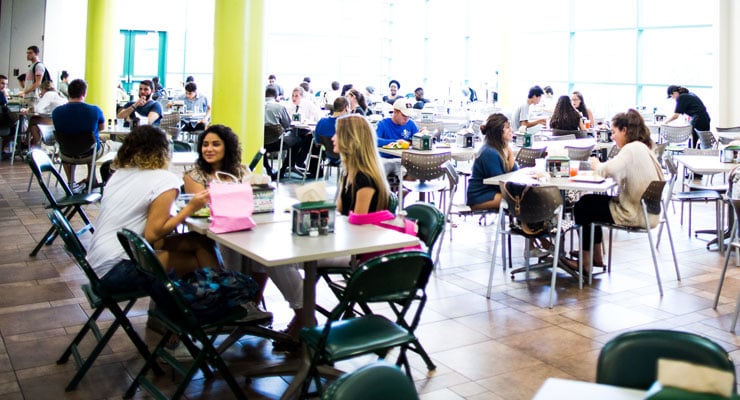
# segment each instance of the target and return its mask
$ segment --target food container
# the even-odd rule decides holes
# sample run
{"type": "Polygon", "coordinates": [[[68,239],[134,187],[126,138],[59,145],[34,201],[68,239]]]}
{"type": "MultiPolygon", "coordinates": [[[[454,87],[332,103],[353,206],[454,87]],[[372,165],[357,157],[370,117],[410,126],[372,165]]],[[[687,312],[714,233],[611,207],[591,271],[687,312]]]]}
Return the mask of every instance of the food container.
{"type": "Polygon", "coordinates": [[[720,151],[720,161],[726,163],[735,163],[740,162],[740,146],[728,146],[720,151]]]}
{"type": "Polygon", "coordinates": [[[551,177],[570,177],[570,161],[569,157],[565,156],[551,156],[546,158],[546,170],[551,177]]]}
{"type": "Polygon", "coordinates": [[[311,236],[325,235],[334,232],[336,208],[334,203],[323,201],[311,202],[297,203],[292,206],[292,225],[293,233],[297,235],[304,236],[308,235],[311,236]]]}
{"type": "Polygon", "coordinates": [[[416,150],[432,150],[432,136],[426,133],[415,133],[412,138],[412,148],[416,150]]]}

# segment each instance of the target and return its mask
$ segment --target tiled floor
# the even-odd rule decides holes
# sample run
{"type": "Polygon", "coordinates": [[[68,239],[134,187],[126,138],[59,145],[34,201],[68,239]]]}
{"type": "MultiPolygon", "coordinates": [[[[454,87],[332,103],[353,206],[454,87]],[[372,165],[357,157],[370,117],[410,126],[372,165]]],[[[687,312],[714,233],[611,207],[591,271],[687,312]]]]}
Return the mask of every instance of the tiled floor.
{"type": "MultiPolygon", "coordinates": [[[[428,286],[430,297],[418,334],[438,367],[428,375],[420,358],[411,354],[415,383],[423,399],[530,399],[545,379],[552,376],[593,381],[598,350],[611,338],[624,331],[645,328],[668,328],[696,332],[714,339],[738,359],[740,340],[728,331],[736,293],[740,290],[740,270],[731,268],[718,312],[711,308],[722,260],[717,251],[707,251],[703,240],[687,237],[686,226],[679,226],[677,214],[671,219],[683,281],[676,281],[665,236],[659,254],[665,294],[661,299],[657,290],[646,237],[618,233],[613,273],[597,275],[593,286],[579,290],[575,281],[566,274],[559,275],[556,307],[548,310],[549,275],[513,279],[496,269],[492,299],[485,299],[491,248],[492,226],[479,226],[476,219],[455,219],[454,240],[442,242],[441,263],[428,286]]],[[[32,258],[27,255],[49,226],[42,204],[42,194],[36,184],[26,193],[29,171],[25,163],[0,163],[0,332],[3,341],[0,351],[0,399],[93,399],[120,398],[142,362],[125,335],[119,331],[75,392],[64,393],[64,387],[73,374],[72,364],[56,365],[55,361],[91,311],[78,287],[85,279],[58,241],[32,258]]],[[[255,366],[255,360],[265,358],[269,364],[282,361],[286,355],[272,352],[270,342],[246,337],[226,354],[237,370],[255,366]]],[[[252,399],[277,398],[286,385],[284,377],[255,379],[244,386],[252,399]]],[[[228,398],[222,381],[208,382],[198,379],[186,394],[189,399],[228,398]]],[[[276,327],[282,328],[291,317],[287,306],[273,286],[269,288],[268,306],[276,314],[276,327]]],[[[132,313],[137,329],[151,345],[158,339],[156,334],[145,329],[147,302],[140,302],[132,313]]],[[[705,228],[713,221],[711,205],[697,205],[694,211],[694,227],[705,228]]],[[[281,183],[281,191],[290,193],[296,186],[281,183]]],[[[173,386],[167,377],[157,380],[161,386],[173,386]]],[[[359,365],[364,361],[341,365],[348,369],[359,365]]],[[[515,240],[514,255],[522,253],[515,240]]],[[[90,214],[96,215],[96,207],[89,207],[90,214]]],[[[320,296],[330,296],[320,287],[320,296]]]]}

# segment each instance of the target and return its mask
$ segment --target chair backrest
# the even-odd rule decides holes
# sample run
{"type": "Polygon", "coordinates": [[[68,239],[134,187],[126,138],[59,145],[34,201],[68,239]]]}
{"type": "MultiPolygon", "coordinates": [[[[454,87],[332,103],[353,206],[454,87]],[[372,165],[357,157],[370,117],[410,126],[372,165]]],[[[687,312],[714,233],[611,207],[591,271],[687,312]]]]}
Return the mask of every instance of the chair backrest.
{"type": "Polygon", "coordinates": [[[96,150],[97,142],[94,133],[92,132],[69,133],[65,132],[55,131],[54,133],[56,141],[59,145],[60,153],[66,156],[73,157],[78,157],[90,155],[96,150]]]}
{"type": "MultiPolygon", "coordinates": [[[[664,330],[639,330],[621,334],[605,344],[600,353],[597,364],[596,382],[618,386],[646,390],[653,384],[657,377],[657,360],[663,358],[684,361],[715,368],[735,374],[735,365],[723,348],[708,338],[687,332],[664,330]]],[[[736,393],[736,386],[733,381],[733,393],[736,393]]]]}
{"type": "Polygon", "coordinates": [[[445,220],[444,214],[436,207],[428,203],[416,203],[406,207],[405,210],[408,218],[416,220],[418,230],[417,235],[424,243],[427,247],[427,254],[431,257],[433,253],[433,246],[444,230],[445,220]]]}
{"type": "Polygon", "coordinates": [[[53,125],[40,124],[36,126],[39,128],[41,135],[41,139],[44,144],[48,146],[51,146],[55,144],[54,128],[53,125]]]}
{"type": "Polygon", "coordinates": [[[718,127],[716,128],[718,132],[740,132],[740,126],[737,126],[733,127],[718,127]]]}
{"type": "Polygon", "coordinates": [[[660,132],[663,139],[665,141],[672,144],[679,143],[684,143],[692,137],[693,128],[689,125],[685,126],[677,126],[665,125],[660,127],[660,132]]]}
{"type": "Polygon", "coordinates": [[[686,155],[690,155],[713,156],[717,156],[718,158],[720,150],[718,149],[701,149],[691,148],[687,148],[683,150],[683,154],[686,155]]]}
{"type": "Polygon", "coordinates": [[[641,197],[641,202],[646,206],[648,214],[653,214],[658,215],[661,211],[663,190],[665,186],[666,182],[657,180],[651,182],[645,190],[641,197]]]}
{"type": "Polygon", "coordinates": [[[65,244],[65,248],[74,258],[79,266],[83,271],[90,282],[92,287],[96,293],[100,294],[100,279],[86,258],[86,251],[68,220],[64,216],[57,208],[48,212],[48,217],[65,244]]]}
{"type": "Polygon", "coordinates": [[[543,158],[547,149],[546,147],[537,149],[535,148],[520,148],[515,158],[515,162],[521,167],[535,167],[535,159],[543,158]]]}
{"type": "Polygon", "coordinates": [[[322,400],[371,400],[384,399],[407,400],[415,400],[419,398],[413,383],[400,368],[386,363],[378,362],[360,368],[352,372],[343,375],[328,387],[322,395],[322,400]]]}
{"type": "Polygon", "coordinates": [[[562,206],[563,202],[562,196],[557,186],[551,185],[536,186],[523,184],[515,182],[501,182],[500,185],[502,197],[507,203],[509,213],[522,222],[527,224],[531,224],[543,222],[549,222],[558,211],[558,208],[562,206]]]}
{"type": "MultiPolygon", "coordinates": [[[[664,143],[659,143],[655,144],[653,150],[659,162],[662,158],[665,152],[666,147],[668,146],[668,142],[662,142],[664,143]]],[[[614,148],[618,147],[615,144],[614,148]]]]}
{"type": "Polygon", "coordinates": [[[565,134],[567,135],[554,136],[556,135],[548,136],[543,136],[548,140],[552,141],[563,140],[573,140],[577,139],[576,135],[574,134],[565,134]]]}
{"type": "Polygon", "coordinates": [[[72,196],[73,194],[71,190],[59,172],[54,166],[47,153],[39,149],[34,149],[26,155],[26,159],[31,170],[49,203],[52,208],[57,208],[58,205],[55,194],[48,187],[44,179],[44,174],[49,173],[62,189],[65,196],[72,196]]]}
{"type": "Polygon", "coordinates": [[[318,138],[319,143],[322,145],[327,156],[328,156],[335,159],[340,159],[340,155],[338,153],[334,152],[333,147],[332,137],[319,135],[318,138]]]}
{"type": "Polygon", "coordinates": [[[117,233],[119,241],[131,260],[137,264],[137,269],[151,277],[162,285],[155,285],[155,288],[145,288],[151,294],[155,289],[163,289],[156,293],[158,305],[164,308],[171,314],[171,318],[176,321],[180,321],[192,327],[200,325],[192,310],[172,281],[150,245],[142,236],[128,229],[123,229],[117,233]],[[161,304],[164,299],[168,304],[161,304]]]}
{"type": "Polygon", "coordinates": [[[592,145],[587,147],[582,147],[564,146],[568,153],[568,157],[572,160],[577,161],[587,161],[591,155],[592,152],[595,145],[592,145]]]}
{"type": "Polygon", "coordinates": [[[276,124],[264,124],[264,145],[272,144],[282,139],[284,131],[282,125],[276,124]]]}
{"type": "Polygon", "coordinates": [[[402,164],[406,169],[408,174],[421,181],[426,181],[440,178],[445,176],[445,170],[442,166],[445,162],[451,159],[451,152],[437,153],[420,153],[405,151],[402,154],[402,164]]]}
{"type": "Polygon", "coordinates": [[[557,129],[553,128],[552,131],[552,136],[555,137],[559,138],[565,136],[571,136],[575,138],[576,139],[586,138],[589,134],[585,131],[575,130],[569,130],[557,129]]]}
{"type": "Polygon", "coordinates": [[[180,116],[177,112],[172,112],[163,114],[159,124],[159,128],[169,134],[173,137],[176,137],[180,130],[180,116]]]}
{"type": "Polygon", "coordinates": [[[450,204],[451,204],[457,189],[459,183],[460,175],[455,168],[452,162],[448,160],[443,166],[444,170],[449,182],[450,198],[450,204]]]}
{"type": "Polygon", "coordinates": [[[390,192],[388,201],[386,209],[395,215],[397,211],[399,201],[398,197],[395,192],[390,192]]]}
{"type": "Polygon", "coordinates": [[[699,149],[714,149],[717,145],[717,140],[712,131],[702,131],[695,129],[695,131],[699,138],[699,149]]]}
{"type": "Polygon", "coordinates": [[[257,151],[253,158],[250,162],[248,166],[248,167],[250,171],[254,171],[254,170],[266,152],[265,148],[261,148],[261,149],[257,151]]]}
{"type": "Polygon", "coordinates": [[[192,146],[188,143],[183,141],[173,140],[173,144],[174,152],[191,152],[193,151],[192,146]]]}
{"type": "MultiPolygon", "coordinates": [[[[607,159],[611,159],[615,157],[619,152],[621,150],[618,146],[614,145],[609,149],[609,151],[607,155],[607,159]]],[[[665,149],[665,145],[667,145],[667,143],[663,143],[663,150],[665,149]]],[[[661,154],[662,156],[662,151],[661,154]]]]}
{"type": "Polygon", "coordinates": [[[372,258],[359,265],[349,279],[342,300],[331,312],[330,320],[339,320],[346,310],[354,304],[360,303],[387,302],[391,301],[400,303],[405,307],[411,304],[415,298],[417,290],[422,289],[426,286],[434,264],[431,259],[426,253],[419,251],[401,251],[372,258]]]}

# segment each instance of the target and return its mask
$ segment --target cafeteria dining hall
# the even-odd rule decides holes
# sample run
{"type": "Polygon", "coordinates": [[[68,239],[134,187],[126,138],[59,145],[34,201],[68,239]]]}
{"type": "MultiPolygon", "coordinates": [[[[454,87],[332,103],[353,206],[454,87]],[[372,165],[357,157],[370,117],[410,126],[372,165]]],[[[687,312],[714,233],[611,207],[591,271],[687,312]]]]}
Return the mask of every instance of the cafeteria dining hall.
{"type": "Polygon", "coordinates": [[[739,3],[732,0],[629,0],[625,1],[531,0],[523,4],[497,1],[387,0],[366,2],[331,0],[0,0],[0,317],[0,400],[21,399],[486,399],[737,399],[740,338],[736,332],[740,303],[740,99],[739,3]]]}

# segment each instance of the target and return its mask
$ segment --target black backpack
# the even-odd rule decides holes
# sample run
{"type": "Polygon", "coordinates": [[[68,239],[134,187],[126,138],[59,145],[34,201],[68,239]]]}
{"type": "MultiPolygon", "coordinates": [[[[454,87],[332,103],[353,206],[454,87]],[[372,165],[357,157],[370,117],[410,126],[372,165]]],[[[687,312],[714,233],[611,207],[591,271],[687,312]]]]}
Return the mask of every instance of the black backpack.
{"type": "MultiPolygon", "coordinates": [[[[44,66],[44,72],[42,78],[41,83],[49,81],[50,83],[52,80],[48,70],[49,69],[44,66]]],[[[33,71],[35,71],[36,66],[41,62],[37,62],[35,63],[34,63],[31,69],[33,71]]]]}

